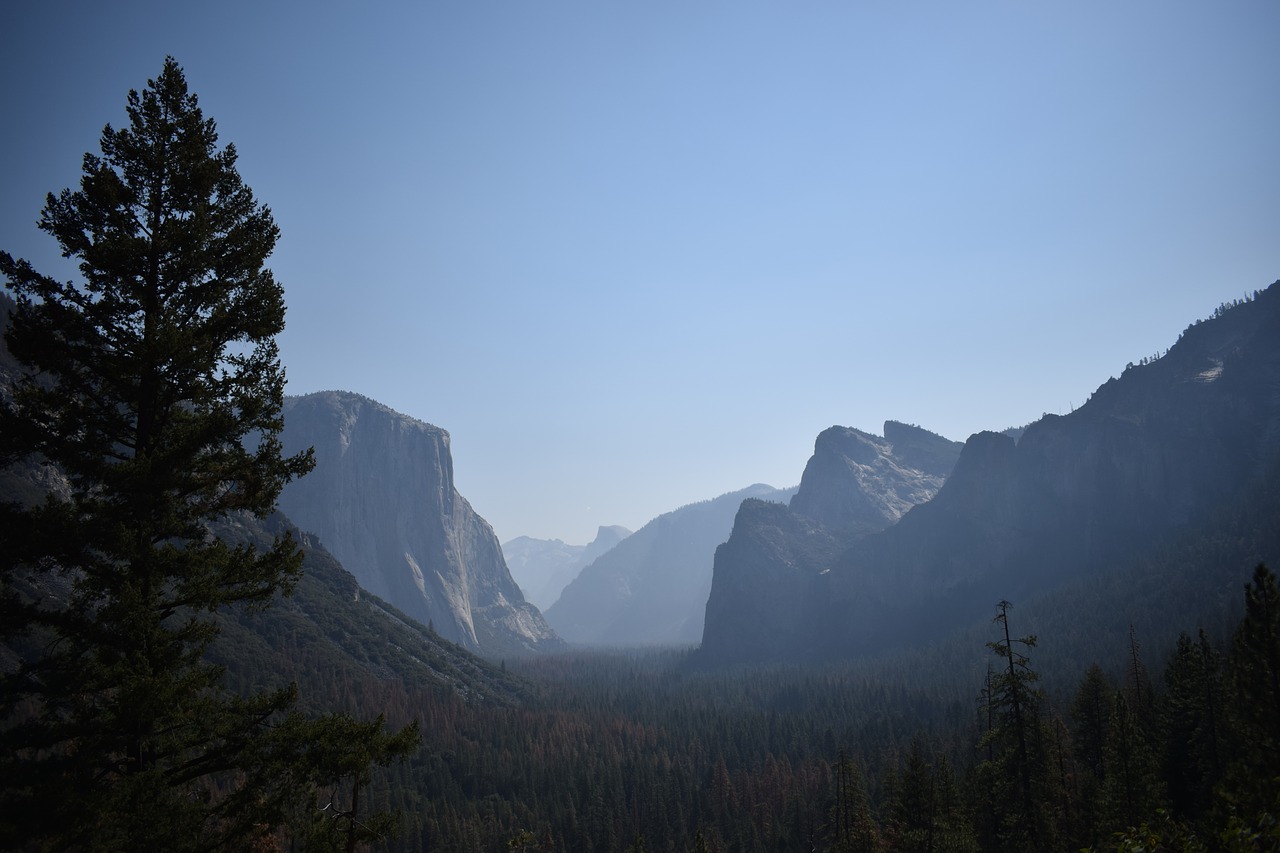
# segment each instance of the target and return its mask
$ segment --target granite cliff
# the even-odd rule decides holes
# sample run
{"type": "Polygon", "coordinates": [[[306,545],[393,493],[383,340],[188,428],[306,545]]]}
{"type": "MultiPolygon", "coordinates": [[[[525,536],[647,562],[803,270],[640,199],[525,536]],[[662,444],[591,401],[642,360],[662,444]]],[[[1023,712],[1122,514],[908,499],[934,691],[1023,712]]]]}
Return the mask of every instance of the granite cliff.
{"type": "Polygon", "coordinates": [[[790,503],[791,510],[820,524],[832,534],[846,538],[877,531],[895,522],[909,509],[932,498],[942,485],[957,460],[962,445],[920,428],[893,421],[884,423],[884,437],[837,425],[824,431],[816,438],[814,454],[806,466],[799,490],[790,503]]]}
{"type": "Polygon", "coordinates": [[[283,441],[286,454],[315,447],[316,470],[285,487],[278,506],[302,529],[313,532],[366,589],[422,623],[433,625],[440,635],[484,655],[495,656],[559,647],[560,642],[536,608],[527,602],[508,572],[494,531],[455,489],[448,433],[351,392],[322,392],[285,400],[283,441]]]}
{"type": "Polygon", "coordinates": [[[959,456],[961,445],[918,427],[888,421],[882,437],[847,427],[833,426],[816,438],[814,453],[807,464],[798,490],[787,507],[750,500],[742,502],[728,540],[715,551],[713,580],[705,609],[703,658],[718,661],[762,661],[814,652],[803,626],[804,617],[823,607],[809,581],[829,568],[830,562],[854,541],[895,524],[909,509],[930,499],[939,491],[959,456]]]}
{"type": "Polygon", "coordinates": [[[701,636],[704,608],[711,585],[712,559],[716,546],[728,536],[736,510],[745,499],[786,501],[795,490],[780,490],[758,483],[750,487],[660,515],[584,568],[545,615],[559,634],[570,642],[592,645],[631,645],[696,644],[701,636]]]}
{"type": "MultiPolygon", "coordinates": [[[[843,657],[942,638],[949,632],[990,619],[992,603],[1002,598],[1025,603],[1091,576],[1106,578],[1112,589],[1143,595],[1128,579],[1147,556],[1178,541],[1246,540],[1257,531],[1215,528],[1223,516],[1242,517],[1238,503],[1246,496],[1267,493],[1267,484],[1280,470],[1280,285],[1274,285],[1251,299],[1220,309],[1213,319],[1193,324],[1163,357],[1132,366],[1100,387],[1085,405],[1065,416],[1049,415],[1027,427],[1018,439],[986,431],[969,438],[947,482],[933,499],[914,508],[885,530],[848,541],[836,540],[807,560],[791,558],[788,575],[761,573],[762,550],[746,546],[718,555],[703,647],[709,662],[843,657]],[[760,622],[746,618],[748,603],[778,602],[763,638],[760,622]]],[[[1184,598],[1211,597],[1233,588],[1252,565],[1187,564],[1155,582],[1178,586],[1184,598]]]]}

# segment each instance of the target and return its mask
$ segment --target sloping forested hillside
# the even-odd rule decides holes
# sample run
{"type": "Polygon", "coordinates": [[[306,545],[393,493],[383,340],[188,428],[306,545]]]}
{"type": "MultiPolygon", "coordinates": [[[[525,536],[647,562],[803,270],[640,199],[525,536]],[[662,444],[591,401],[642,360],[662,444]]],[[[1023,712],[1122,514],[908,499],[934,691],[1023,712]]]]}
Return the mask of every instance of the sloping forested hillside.
{"type": "Polygon", "coordinates": [[[424,691],[457,696],[469,702],[503,705],[517,704],[528,687],[498,667],[473,655],[363,590],[352,576],[308,534],[299,531],[279,514],[263,523],[249,518],[236,519],[220,532],[229,539],[265,540],[279,530],[291,530],[304,547],[304,573],[292,596],[277,599],[268,609],[241,608],[221,619],[221,633],[212,650],[213,658],[227,667],[232,685],[247,689],[298,682],[305,703],[317,709],[339,708],[359,714],[385,714],[403,723],[415,716],[412,697],[424,691]]]}

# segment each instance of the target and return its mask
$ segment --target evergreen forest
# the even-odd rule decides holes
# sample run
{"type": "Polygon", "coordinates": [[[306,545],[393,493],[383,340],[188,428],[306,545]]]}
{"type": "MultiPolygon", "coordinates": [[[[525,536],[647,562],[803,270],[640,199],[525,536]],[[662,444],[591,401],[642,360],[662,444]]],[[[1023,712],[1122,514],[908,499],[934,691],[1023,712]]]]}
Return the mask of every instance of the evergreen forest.
{"type": "Polygon", "coordinates": [[[1035,654],[1055,641],[1021,633],[1017,608],[1004,601],[994,608],[987,647],[970,650],[980,666],[967,694],[950,689],[955,680],[940,679],[925,653],[858,665],[702,672],[689,651],[586,652],[508,662],[498,668],[510,696],[471,703],[454,691],[384,689],[379,697],[393,724],[419,719],[425,739],[417,753],[375,775],[374,792],[403,822],[387,849],[435,851],[554,850],[611,851],[868,851],[1271,850],[1280,845],[1275,805],[1280,794],[1280,693],[1277,688],[1280,594],[1274,574],[1260,565],[1241,597],[1242,617],[1226,638],[1189,626],[1171,648],[1152,650],[1132,633],[1111,638],[1111,656],[1083,667],[1077,678],[1042,677],[1035,654]]]}

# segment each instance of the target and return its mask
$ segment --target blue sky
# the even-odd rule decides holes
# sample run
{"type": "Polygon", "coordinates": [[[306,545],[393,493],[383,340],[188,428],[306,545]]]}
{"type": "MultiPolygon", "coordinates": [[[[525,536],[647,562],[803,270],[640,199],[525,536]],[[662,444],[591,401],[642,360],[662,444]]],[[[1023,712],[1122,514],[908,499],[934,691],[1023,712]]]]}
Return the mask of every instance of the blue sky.
{"type": "Polygon", "coordinates": [[[290,316],[281,344],[292,392],[351,389],[451,431],[458,487],[505,541],[520,534],[586,543],[601,523],[637,528],[657,514],[757,482],[796,484],[819,430],[837,423],[876,432],[891,417],[958,439],[1076,407],[1127,363],[1166,349],[1188,323],[1280,276],[1280,5],[1275,2],[693,2],[101,3],[15,0],[0,15],[0,247],[61,275],[55,244],[34,227],[45,193],[77,184],[82,153],[96,150],[103,124],[123,124],[125,97],[175,55],[224,141],[237,145],[241,173],[283,229],[271,266],[285,286],[290,316]]]}

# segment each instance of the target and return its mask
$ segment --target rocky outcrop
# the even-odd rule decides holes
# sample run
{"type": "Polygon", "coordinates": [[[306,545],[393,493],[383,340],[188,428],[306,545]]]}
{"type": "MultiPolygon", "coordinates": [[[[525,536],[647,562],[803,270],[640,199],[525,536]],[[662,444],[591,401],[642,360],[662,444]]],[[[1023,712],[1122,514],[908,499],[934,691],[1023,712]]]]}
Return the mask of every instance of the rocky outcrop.
{"type": "Polygon", "coordinates": [[[504,557],[512,576],[521,588],[527,601],[544,611],[556,602],[564,588],[579,574],[582,569],[632,533],[622,525],[599,526],[596,537],[588,545],[569,545],[558,539],[547,540],[521,536],[502,544],[504,557]]]}
{"type": "MultiPolygon", "coordinates": [[[[952,473],[934,499],[905,513],[897,524],[847,544],[823,566],[795,563],[792,613],[772,619],[778,625],[767,642],[717,599],[721,585],[739,601],[747,595],[733,586],[751,580],[742,558],[718,565],[703,644],[710,660],[752,660],[759,646],[768,644],[771,658],[841,657],[939,638],[960,627],[989,619],[992,604],[1000,599],[1028,602],[1087,576],[1117,577],[1145,555],[1188,535],[1238,535],[1204,532],[1223,508],[1259,489],[1259,481],[1280,468],[1280,283],[1189,328],[1165,356],[1134,367],[1100,387],[1084,406],[1065,416],[1048,415],[1027,427],[1018,440],[991,432],[970,437],[952,473]]],[[[1213,566],[1187,568],[1187,595],[1207,589],[1194,575],[1211,573],[1213,566]]],[[[781,598],[777,583],[755,592],[762,602],[781,598]]]]}
{"type": "Polygon", "coordinates": [[[880,530],[898,520],[907,510],[933,497],[941,486],[958,458],[961,445],[920,428],[890,421],[885,424],[883,438],[847,427],[833,426],[817,436],[814,453],[804,471],[799,490],[790,505],[792,510],[821,524],[832,534],[846,538],[880,530]]]}
{"type": "Polygon", "coordinates": [[[286,454],[315,448],[316,470],[285,487],[278,506],[300,527],[314,533],[365,588],[452,641],[491,657],[559,646],[560,642],[536,608],[527,602],[508,572],[494,531],[455,489],[448,433],[351,392],[323,392],[285,400],[283,441],[286,454]]]}
{"type": "Polygon", "coordinates": [[[814,597],[821,591],[810,581],[828,572],[835,559],[854,541],[896,523],[909,509],[930,499],[938,492],[959,456],[962,445],[915,426],[888,421],[881,437],[848,427],[834,426],[819,434],[799,488],[787,507],[744,502],[733,524],[731,537],[715,552],[713,581],[706,605],[702,658],[714,661],[766,661],[798,656],[812,649],[815,639],[809,635],[803,621],[824,606],[814,597]]]}
{"type": "Polygon", "coordinates": [[[548,621],[566,641],[591,645],[663,645],[696,643],[700,639],[716,547],[728,537],[737,508],[747,499],[785,501],[795,492],[759,484],[703,502],[689,505],[657,517],[582,570],[546,614],[548,621]]]}

